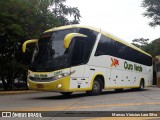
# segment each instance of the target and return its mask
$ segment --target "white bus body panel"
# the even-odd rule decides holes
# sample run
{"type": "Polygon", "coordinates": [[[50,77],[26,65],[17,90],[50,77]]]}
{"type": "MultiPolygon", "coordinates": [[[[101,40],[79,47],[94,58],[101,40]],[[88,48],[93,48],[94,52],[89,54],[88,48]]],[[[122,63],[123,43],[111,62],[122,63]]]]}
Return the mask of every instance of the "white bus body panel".
{"type": "Polygon", "coordinates": [[[88,66],[86,65],[81,65],[79,66],[71,67],[71,71],[75,71],[73,72],[75,73],[71,74],[70,83],[70,89],[78,88],[79,85],[81,89],[82,88],[88,88],[89,86],[89,78],[88,80],[89,73],[88,66]]]}
{"type": "Polygon", "coordinates": [[[126,88],[139,87],[141,78],[142,80],[143,78],[145,82],[145,86],[149,86],[152,85],[153,73],[152,66],[147,66],[136,63],[126,60],[108,55],[95,56],[95,52],[97,48],[97,46],[101,36],[101,34],[99,34],[96,41],[93,49],[88,63],[84,65],[74,66],[76,67],[71,67],[71,71],[75,71],[75,73],[71,75],[70,84],[70,89],[74,88],[78,88],[78,85],[80,85],[80,88],[89,88],[91,84],[91,82],[97,74],[98,75],[102,75],[104,78],[104,88],[108,89],[109,88],[126,88]],[[124,63],[127,62],[127,64],[131,64],[133,68],[131,69],[125,69],[124,67],[124,63]],[[136,71],[134,67],[134,65],[142,67],[142,72],[140,71],[136,71]],[[113,66],[113,61],[117,61],[118,62],[114,65],[113,66]]]}
{"type": "Polygon", "coordinates": [[[115,87],[138,87],[141,79],[144,79],[145,83],[145,86],[149,86],[152,85],[153,73],[152,66],[147,66],[136,63],[130,61],[115,57],[108,55],[95,56],[95,52],[97,48],[98,43],[100,39],[100,33],[97,38],[98,38],[93,49],[90,59],[88,63],[89,66],[94,66],[95,70],[92,74],[90,70],[90,73],[89,82],[91,77],[94,74],[103,73],[104,78],[105,88],[115,87]],[[131,70],[124,69],[124,63],[125,61],[129,64],[133,65],[133,69],[131,70]],[[138,71],[135,71],[134,65],[136,65],[142,67],[142,72],[138,71]],[[113,59],[114,60],[118,60],[118,64],[114,66],[112,66],[113,59]],[[104,72],[105,70],[105,74],[104,72]]]}

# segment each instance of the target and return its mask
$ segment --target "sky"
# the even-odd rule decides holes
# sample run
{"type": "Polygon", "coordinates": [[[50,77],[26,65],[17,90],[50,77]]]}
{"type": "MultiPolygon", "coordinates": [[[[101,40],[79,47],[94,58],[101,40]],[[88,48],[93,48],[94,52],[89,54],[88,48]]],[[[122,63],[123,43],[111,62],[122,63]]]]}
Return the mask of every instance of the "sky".
{"type": "Polygon", "coordinates": [[[149,26],[148,23],[152,20],[142,15],[145,11],[145,9],[141,6],[142,0],[67,0],[66,4],[69,6],[76,7],[80,10],[80,13],[82,17],[80,20],[81,20],[80,24],[85,25],[96,27],[108,32],[118,37],[127,42],[131,43],[133,39],[143,38],[147,39],[147,37],[150,41],[149,42],[158,38],[160,38],[160,26],[158,26],[154,28],[149,26]]]}

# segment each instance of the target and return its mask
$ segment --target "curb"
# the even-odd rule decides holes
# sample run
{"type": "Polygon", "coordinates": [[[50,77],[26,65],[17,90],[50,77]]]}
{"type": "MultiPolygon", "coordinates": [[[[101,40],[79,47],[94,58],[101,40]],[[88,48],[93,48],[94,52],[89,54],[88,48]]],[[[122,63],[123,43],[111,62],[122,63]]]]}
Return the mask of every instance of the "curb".
{"type": "Polygon", "coordinates": [[[29,93],[34,93],[39,92],[41,91],[28,90],[21,90],[17,91],[0,91],[0,95],[5,95],[16,94],[29,93]]]}
{"type": "Polygon", "coordinates": [[[156,85],[152,85],[149,87],[159,88],[160,88],[160,87],[159,87],[156,85]]]}

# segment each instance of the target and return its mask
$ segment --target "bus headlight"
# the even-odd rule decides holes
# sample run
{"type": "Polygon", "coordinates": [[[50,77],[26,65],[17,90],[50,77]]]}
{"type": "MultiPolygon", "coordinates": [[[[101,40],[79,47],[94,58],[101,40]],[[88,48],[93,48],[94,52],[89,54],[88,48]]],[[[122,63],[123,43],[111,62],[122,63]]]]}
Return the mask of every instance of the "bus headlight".
{"type": "Polygon", "coordinates": [[[58,79],[63,78],[63,75],[61,74],[57,76],[58,79]]]}
{"type": "Polygon", "coordinates": [[[62,86],[62,84],[58,84],[57,87],[57,88],[61,88],[62,86]]]}
{"type": "Polygon", "coordinates": [[[32,81],[39,82],[49,82],[63,78],[70,75],[74,73],[76,71],[71,71],[73,72],[67,72],[59,74],[59,75],[48,77],[43,78],[39,77],[34,77],[30,75],[28,75],[28,79],[32,81]]]}
{"type": "Polygon", "coordinates": [[[62,78],[70,75],[70,73],[66,73],[68,72],[60,74],[57,76],[57,79],[61,79],[62,78]]]}

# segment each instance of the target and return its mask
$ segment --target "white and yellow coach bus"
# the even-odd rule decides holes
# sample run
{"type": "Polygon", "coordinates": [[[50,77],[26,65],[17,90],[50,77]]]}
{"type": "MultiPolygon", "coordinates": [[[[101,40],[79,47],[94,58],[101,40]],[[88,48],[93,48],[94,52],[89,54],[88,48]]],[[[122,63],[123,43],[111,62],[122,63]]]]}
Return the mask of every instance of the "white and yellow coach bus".
{"type": "Polygon", "coordinates": [[[152,57],[147,53],[134,46],[123,41],[114,36],[99,29],[94,28],[85,26],[75,25],[69,25],[67,26],[58,27],[45,31],[38,39],[28,40],[23,43],[22,49],[25,53],[27,44],[36,43],[36,47],[34,51],[31,64],[28,71],[28,79],[27,83],[29,88],[35,90],[54,91],[62,93],[64,95],[69,95],[73,92],[84,91],[89,95],[97,95],[101,93],[103,89],[110,89],[121,90],[127,88],[137,88],[142,91],[146,86],[150,86],[152,83],[152,76],[153,72],[152,67],[152,57]]]}

